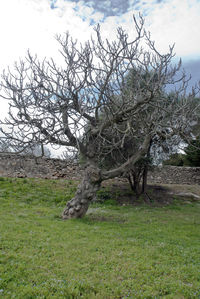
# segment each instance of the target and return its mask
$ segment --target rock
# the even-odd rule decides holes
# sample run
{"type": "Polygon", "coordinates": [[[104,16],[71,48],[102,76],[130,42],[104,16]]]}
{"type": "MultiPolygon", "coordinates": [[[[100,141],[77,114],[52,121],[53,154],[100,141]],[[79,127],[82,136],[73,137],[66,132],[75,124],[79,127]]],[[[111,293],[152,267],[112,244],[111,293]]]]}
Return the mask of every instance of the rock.
{"type": "MultiPolygon", "coordinates": [[[[0,153],[0,175],[7,177],[32,177],[51,178],[55,179],[59,178],[63,178],[77,180],[82,180],[83,169],[76,163],[70,162],[57,159],[37,158],[29,156],[24,156],[17,154],[12,154],[0,153]]],[[[148,177],[148,181],[153,183],[170,184],[183,184],[200,185],[200,167],[186,167],[166,166],[161,167],[155,167],[153,171],[149,171],[148,177]]],[[[93,172],[94,180],[96,180],[99,175],[98,171],[97,174],[94,168],[90,170],[93,172]]],[[[119,180],[124,180],[123,178],[119,178],[119,180]]],[[[196,199],[198,198],[192,195],[196,199]]]]}
{"type": "Polygon", "coordinates": [[[173,194],[175,195],[183,197],[187,197],[192,198],[196,200],[200,200],[200,196],[197,195],[193,193],[186,193],[182,192],[182,193],[173,194]]]}

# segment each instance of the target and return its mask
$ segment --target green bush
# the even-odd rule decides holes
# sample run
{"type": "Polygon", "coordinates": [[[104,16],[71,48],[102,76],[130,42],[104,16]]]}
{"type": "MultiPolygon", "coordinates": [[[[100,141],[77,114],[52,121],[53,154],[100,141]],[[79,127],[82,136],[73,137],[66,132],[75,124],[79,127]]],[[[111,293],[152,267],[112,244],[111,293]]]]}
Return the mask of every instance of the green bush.
{"type": "Polygon", "coordinates": [[[176,153],[171,155],[168,160],[163,161],[163,165],[181,166],[200,167],[200,140],[199,138],[194,140],[184,149],[185,153],[186,154],[176,153]]]}
{"type": "Polygon", "coordinates": [[[163,165],[181,166],[184,166],[185,162],[185,156],[184,154],[176,153],[174,154],[172,154],[168,160],[163,161],[163,165]]]}
{"type": "Polygon", "coordinates": [[[185,150],[186,155],[185,156],[185,165],[187,166],[196,167],[200,167],[200,139],[196,139],[191,142],[191,144],[189,144],[185,150]]]}

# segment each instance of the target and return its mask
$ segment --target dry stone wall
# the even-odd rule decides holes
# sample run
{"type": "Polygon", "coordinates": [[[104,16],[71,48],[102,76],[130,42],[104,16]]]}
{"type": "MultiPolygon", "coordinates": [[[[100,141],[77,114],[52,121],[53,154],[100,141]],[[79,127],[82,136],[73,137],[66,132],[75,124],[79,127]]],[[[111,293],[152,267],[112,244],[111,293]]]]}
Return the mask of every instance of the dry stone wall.
{"type": "MultiPolygon", "coordinates": [[[[30,156],[25,156],[13,154],[0,153],[0,176],[11,177],[30,177],[43,178],[56,179],[63,178],[76,180],[80,180],[82,176],[83,172],[82,168],[76,163],[72,163],[70,162],[57,159],[52,159],[41,157],[37,158],[30,156]]],[[[185,167],[166,166],[162,167],[158,167],[149,173],[148,177],[148,181],[154,183],[177,184],[200,184],[200,167],[185,167]]]]}
{"type": "Polygon", "coordinates": [[[195,184],[200,185],[200,167],[186,167],[168,166],[164,166],[162,167],[157,167],[153,170],[149,172],[148,177],[148,181],[153,183],[172,184],[191,184],[189,185],[195,184]]]}
{"type": "Polygon", "coordinates": [[[25,156],[13,154],[5,154],[0,153],[0,176],[15,177],[32,177],[39,178],[58,179],[56,178],[77,179],[77,180],[81,179],[82,171],[77,163],[72,163],[68,162],[58,159],[52,159],[41,157],[25,156]]]}

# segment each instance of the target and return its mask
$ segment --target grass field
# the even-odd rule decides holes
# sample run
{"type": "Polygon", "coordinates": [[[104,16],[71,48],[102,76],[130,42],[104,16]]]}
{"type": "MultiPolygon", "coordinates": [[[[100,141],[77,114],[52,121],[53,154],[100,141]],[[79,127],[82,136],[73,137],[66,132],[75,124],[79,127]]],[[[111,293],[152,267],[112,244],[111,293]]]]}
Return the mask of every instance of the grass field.
{"type": "MultiPolygon", "coordinates": [[[[81,219],[62,221],[60,217],[66,200],[71,198],[77,188],[74,181],[0,178],[0,297],[25,299],[38,298],[168,298],[200,298],[200,202],[176,198],[172,203],[165,206],[143,205],[119,205],[109,192],[107,187],[107,200],[101,203],[92,204],[86,217],[81,219]]],[[[122,202],[123,194],[117,194],[122,202]]]]}

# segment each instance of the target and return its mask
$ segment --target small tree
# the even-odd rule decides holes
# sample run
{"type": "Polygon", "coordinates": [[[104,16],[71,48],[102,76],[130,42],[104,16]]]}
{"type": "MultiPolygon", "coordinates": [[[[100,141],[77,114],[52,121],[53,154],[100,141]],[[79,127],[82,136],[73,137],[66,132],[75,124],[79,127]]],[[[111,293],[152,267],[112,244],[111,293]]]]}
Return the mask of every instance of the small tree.
{"type": "Polygon", "coordinates": [[[64,37],[58,36],[57,39],[62,48],[61,52],[65,62],[63,68],[57,66],[53,59],[40,61],[29,53],[25,60],[15,64],[15,72],[8,71],[3,73],[1,86],[2,90],[1,96],[10,102],[9,118],[1,122],[4,134],[14,142],[26,147],[34,143],[54,144],[72,148],[79,152],[86,162],[84,175],[75,195],[67,204],[63,214],[63,219],[82,217],[86,212],[90,203],[100,186],[102,181],[128,173],[139,160],[146,156],[152,139],[157,140],[162,139],[166,140],[189,136],[192,122],[196,115],[190,106],[190,101],[195,95],[195,89],[186,99],[185,94],[187,84],[184,73],[179,80],[180,85],[175,90],[175,96],[171,99],[161,92],[166,86],[176,84],[175,75],[180,70],[181,64],[172,66],[171,61],[173,57],[173,47],[169,47],[168,54],[160,54],[149,34],[144,28],[144,21],[142,17],[137,20],[134,16],[135,36],[131,41],[123,28],[118,28],[116,41],[102,40],[100,26],[95,27],[96,38],[79,45],[67,33],[64,37]],[[126,144],[125,138],[135,140],[129,153],[122,162],[116,162],[107,169],[103,169],[101,166],[106,156],[117,152],[123,155],[126,144]],[[130,89],[125,90],[126,76],[132,68],[137,70],[134,74],[135,82],[141,82],[142,77],[143,84],[136,84],[130,89]],[[153,76],[142,76],[152,70],[153,76]],[[124,127],[122,132],[120,124],[124,127]],[[102,113],[106,116],[101,118],[102,113]],[[178,96],[181,101],[177,101],[178,96]]]}
{"type": "Polygon", "coordinates": [[[45,157],[50,158],[51,154],[51,153],[48,147],[42,144],[33,144],[32,147],[21,147],[17,144],[13,145],[13,144],[10,139],[6,139],[8,138],[4,136],[1,136],[0,139],[0,152],[3,153],[13,153],[25,155],[32,155],[36,157],[45,157]]]}
{"type": "Polygon", "coordinates": [[[185,165],[193,167],[200,167],[200,139],[194,139],[196,140],[192,140],[191,142],[184,150],[186,154],[185,157],[185,165]]]}
{"type": "Polygon", "coordinates": [[[25,154],[29,154],[32,155],[36,157],[44,157],[49,158],[51,157],[51,153],[48,147],[43,144],[38,143],[33,146],[33,148],[28,149],[25,151],[21,153],[25,154]]]}
{"type": "MultiPolygon", "coordinates": [[[[131,188],[135,193],[138,198],[142,193],[147,195],[146,191],[147,187],[147,176],[149,168],[152,166],[152,160],[151,154],[152,156],[151,148],[154,142],[154,138],[152,138],[149,144],[149,147],[146,153],[140,160],[136,162],[133,166],[125,175],[129,182],[131,188]]],[[[121,93],[129,94],[130,92],[135,93],[135,89],[136,90],[146,89],[146,82],[148,82],[150,87],[151,83],[153,88],[157,81],[158,85],[159,84],[158,80],[158,76],[154,69],[148,68],[144,69],[138,68],[140,69],[134,68],[129,71],[129,72],[125,78],[125,84],[124,89],[121,93]],[[138,78],[138,73],[140,75],[138,78]]],[[[163,87],[161,84],[159,93],[161,98],[164,93],[163,87]]],[[[132,145],[140,141],[133,140],[131,136],[132,145]]],[[[136,123],[131,124],[132,127],[136,126],[136,123]]],[[[127,146],[125,146],[125,151],[127,151],[127,146]]],[[[124,152],[123,155],[127,156],[124,152]]],[[[123,137],[121,135],[121,140],[123,137]]],[[[132,151],[133,149],[133,145],[132,146],[132,151]]],[[[142,110],[141,113],[142,115],[142,110]]],[[[145,113],[144,116],[145,118],[145,113]]]]}
{"type": "Polygon", "coordinates": [[[5,153],[6,152],[10,152],[11,151],[10,147],[9,140],[6,140],[2,138],[0,138],[0,152],[5,153]]]}
{"type": "Polygon", "coordinates": [[[163,161],[163,165],[181,166],[184,166],[185,160],[185,155],[180,153],[177,153],[170,155],[169,159],[163,161]]]}

